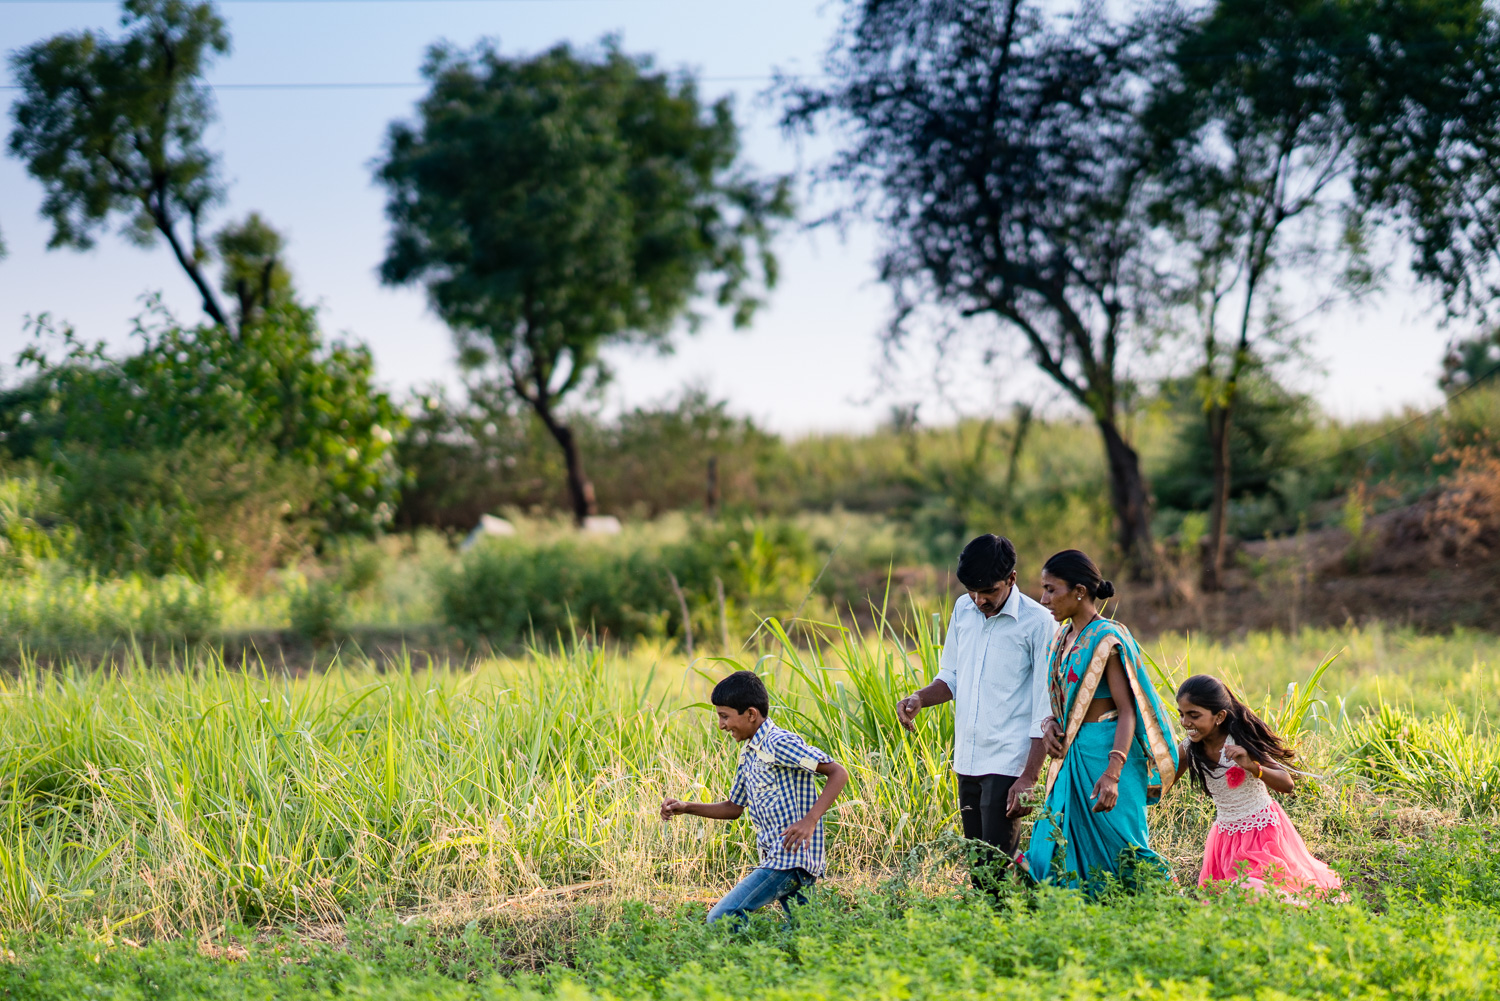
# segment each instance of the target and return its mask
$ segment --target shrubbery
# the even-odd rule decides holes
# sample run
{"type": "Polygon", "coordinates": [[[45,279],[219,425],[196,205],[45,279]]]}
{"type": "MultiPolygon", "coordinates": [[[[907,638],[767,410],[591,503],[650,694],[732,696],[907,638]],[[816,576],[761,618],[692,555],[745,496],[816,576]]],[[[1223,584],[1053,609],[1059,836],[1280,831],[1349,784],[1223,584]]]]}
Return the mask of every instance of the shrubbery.
{"type": "Polygon", "coordinates": [[[510,646],[533,635],[545,643],[560,635],[591,633],[620,641],[646,636],[685,636],[681,607],[686,604],[691,627],[701,644],[708,637],[718,646],[723,628],[735,637],[746,635],[760,616],[793,614],[807,598],[819,564],[807,533],[784,521],[694,521],[676,538],[638,531],[611,538],[561,534],[540,539],[498,538],[486,540],[465,556],[442,584],[441,604],[446,621],[466,634],[510,646]]]}
{"type": "Polygon", "coordinates": [[[224,600],[221,585],[196,581],[186,577],[144,578],[137,575],[111,579],[100,579],[74,573],[58,565],[36,577],[0,580],[0,652],[86,648],[95,643],[133,639],[145,643],[194,643],[212,635],[218,629],[224,600]]]}
{"type": "Polygon", "coordinates": [[[219,327],[184,328],[156,306],[137,321],[138,350],[119,359],[39,320],[36,333],[60,340],[62,357],[50,358],[40,343],[22,354],[23,382],[0,395],[0,441],[11,458],[41,462],[63,482],[62,514],[81,529],[79,557],[102,571],[181,572],[200,575],[235,547],[234,535],[255,534],[254,559],[276,561],[278,530],[266,518],[299,521],[321,534],[378,530],[392,521],[401,482],[391,445],[403,419],[373,384],[373,360],[364,346],[324,341],[313,311],[287,302],[235,334],[219,327]]]}

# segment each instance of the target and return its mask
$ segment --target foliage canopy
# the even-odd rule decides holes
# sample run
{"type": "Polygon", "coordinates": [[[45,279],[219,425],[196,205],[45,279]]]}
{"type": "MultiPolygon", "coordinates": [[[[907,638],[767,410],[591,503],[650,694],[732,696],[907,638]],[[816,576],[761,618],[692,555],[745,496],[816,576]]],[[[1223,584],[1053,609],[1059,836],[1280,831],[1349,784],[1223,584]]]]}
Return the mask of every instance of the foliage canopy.
{"type": "Polygon", "coordinates": [[[218,324],[231,323],[202,267],[209,253],[199,230],[208,209],[223,198],[214,155],[202,141],[213,116],[211,96],[201,77],[214,58],[230,51],[228,30],[211,3],[186,0],[124,0],[122,21],[127,33],[114,39],[92,31],[56,35],[21,50],[10,58],[21,94],[11,109],[15,125],[8,146],[47,191],[41,212],[54,226],[49,246],[86,249],[113,215],[126,214],[125,234],[143,246],[162,236],[202,298],[204,311],[218,324]]]}
{"type": "Polygon", "coordinates": [[[593,493],[558,407],[572,395],[601,385],[610,375],[600,352],[608,344],[639,344],[668,351],[673,328],[706,289],[742,325],[748,322],[777,275],[769,245],[775,221],[790,214],[787,182],[754,180],[739,164],[738,132],[727,99],[704,108],[691,78],[673,78],[607,41],[599,58],[586,57],[563,45],[529,59],[505,57],[488,44],[466,53],[443,45],[432,49],[423,71],[432,89],[419,106],[417,121],[393,123],[377,176],[387,189],[391,236],[380,274],[389,284],[423,282],[433,308],[453,329],[463,367],[489,378],[532,407],[566,453],[574,511],[579,518],[594,512],[593,493]]]}

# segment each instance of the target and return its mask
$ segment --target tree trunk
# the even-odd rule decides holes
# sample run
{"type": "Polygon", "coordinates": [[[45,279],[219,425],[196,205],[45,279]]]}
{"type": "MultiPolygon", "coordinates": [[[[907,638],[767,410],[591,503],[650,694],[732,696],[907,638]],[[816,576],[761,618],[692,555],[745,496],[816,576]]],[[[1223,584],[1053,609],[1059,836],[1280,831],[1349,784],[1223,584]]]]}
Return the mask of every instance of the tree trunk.
{"type": "Polygon", "coordinates": [[[571,429],[557,420],[546,405],[528,399],[542,421],[564,452],[570,497],[576,525],[582,526],[586,518],[597,514],[597,506],[594,489],[584,470],[580,452],[571,429]]]}
{"type": "Polygon", "coordinates": [[[1207,415],[1209,435],[1212,452],[1212,492],[1209,534],[1202,555],[1201,587],[1206,593],[1223,590],[1224,553],[1227,523],[1227,512],[1231,483],[1231,465],[1230,438],[1232,422],[1232,411],[1228,406],[1214,405],[1209,408],[1207,415]]]}
{"type": "Polygon", "coordinates": [[[1157,577],[1158,567],[1150,520],[1151,509],[1149,491],[1137,452],[1127,443],[1113,420],[1095,418],[1104,441],[1110,476],[1111,497],[1116,516],[1118,545],[1128,563],[1133,580],[1152,581],[1157,577]]]}
{"type": "Polygon", "coordinates": [[[710,456],[707,463],[706,502],[706,510],[709,516],[718,515],[721,499],[719,481],[718,456],[710,456]]]}

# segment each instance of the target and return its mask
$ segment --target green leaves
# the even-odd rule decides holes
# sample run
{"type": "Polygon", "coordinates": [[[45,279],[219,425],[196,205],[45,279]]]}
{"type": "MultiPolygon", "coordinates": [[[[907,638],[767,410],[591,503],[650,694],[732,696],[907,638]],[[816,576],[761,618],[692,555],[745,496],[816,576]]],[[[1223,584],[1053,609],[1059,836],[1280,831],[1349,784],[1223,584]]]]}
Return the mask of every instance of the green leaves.
{"type": "Polygon", "coordinates": [[[534,406],[570,458],[575,507],[581,518],[593,506],[568,429],[555,425],[558,402],[608,381],[600,350],[609,343],[637,343],[668,350],[672,329],[711,282],[715,301],[747,324],[760,300],[751,285],[771,286],[776,276],[769,245],[775,223],[791,214],[786,180],[756,180],[738,163],[738,132],[726,101],[704,108],[692,80],[652,71],[649,59],[628,57],[609,39],[598,57],[588,58],[563,45],[530,59],[508,59],[487,44],[466,53],[443,45],[431,50],[423,72],[432,85],[415,122],[393,123],[376,177],[386,188],[391,234],[380,275],[389,284],[423,283],[433,307],[453,331],[462,364],[534,406]]]}
{"type": "Polygon", "coordinates": [[[126,234],[143,245],[162,234],[203,297],[205,310],[221,325],[228,321],[199,268],[206,252],[199,242],[199,224],[207,209],[222,197],[214,155],[202,144],[203,134],[213,118],[209,91],[200,78],[214,58],[229,51],[228,30],[210,3],[185,0],[126,0],[122,21],[128,33],[114,40],[91,31],[53,36],[17,52],[10,61],[22,94],[13,107],[9,150],[47,190],[41,212],[53,223],[52,247],[87,248],[112,215],[126,215],[126,234]]]}
{"type": "Polygon", "coordinates": [[[405,422],[385,394],[373,388],[373,359],[364,345],[325,341],[311,309],[273,300],[270,312],[234,335],[221,326],[183,327],[157,305],[136,320],[137,351],[119,359],[39,320],[37,334],[55,336],[64,350],[50,357],[41,339],[22,360],[31,377],[0,396],[0,439],[12,457],[46,461],[62,481],[61,513],[84,534],[84,558],[104,570],[201,574],[224,563],[212,553],[231,550],[242,531],[259,535],[254,549],[271,562],[294,539],[292,526],[309,518],[316,532],[373,531],[392,522],[401,484],[392,441],[405,422]],[[158,525],[142,521],[155,509],[158,525]],[[147,558],[116,557],[128,551],[147,558]]]}

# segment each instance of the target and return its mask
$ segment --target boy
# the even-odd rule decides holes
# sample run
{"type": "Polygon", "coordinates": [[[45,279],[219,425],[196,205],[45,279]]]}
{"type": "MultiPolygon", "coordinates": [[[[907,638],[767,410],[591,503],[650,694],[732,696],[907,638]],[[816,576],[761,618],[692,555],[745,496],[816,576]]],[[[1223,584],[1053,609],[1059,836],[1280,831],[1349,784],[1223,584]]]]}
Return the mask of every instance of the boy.
{"type": "Polygon", "coordinates": [[[761,863],[714,906],[706,917],[709,924],[727,916],[742,924],[749,913],[776,900],[791,916],[791,903],[806,904],[803,891],[825,873],[823,816],[848,782],[848,772],[821,751],[769,720],[769,696],[761,679],[751,671],[736,671],[717,684],[710,696],[721,728],[744,745],[728,800],[715,803],[688,803],[668,797],[660,805],[663,822],[678,814],[733,821],[749,810],[761,863]],[[817,794],[817,774],[827,779],[821,794],[817,794]]]}

